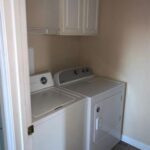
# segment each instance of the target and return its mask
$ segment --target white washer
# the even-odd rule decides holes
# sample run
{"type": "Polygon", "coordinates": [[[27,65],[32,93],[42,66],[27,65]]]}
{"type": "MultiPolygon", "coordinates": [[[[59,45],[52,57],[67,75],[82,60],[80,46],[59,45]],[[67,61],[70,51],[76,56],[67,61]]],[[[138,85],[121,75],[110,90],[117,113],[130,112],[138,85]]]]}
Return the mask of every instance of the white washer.
{"type": "Polygon", "coordinates": [[[110,150],[120,141],[122,132],[123,109],[124,105],[125,83],[108,79],[101,77],[94,76],[94,75],[91,70],[87,67],[81,67],[79,68],[74,68],[66,70],[61,71],[55,74],[54,77],[56,84],[61,88],[75,93],[79,93],[87,97],[90,104],[90,107],[88,113],[88,118],[89,116],[88,122],[89,126],[87,130],[87,141],[88,145],[87,146],[87,150],[110,150]]]}
{"type": "Polygon", "coordinates": [[[32,117],[34,129],[34,132],[32,136],[33,142],[33,150],[87,150],[86,146],[87,144],[85,139],[86,135],[86,127],[87,109],[86,109],[88,104],[85,98],[84,97],[77,94],[76,95],[53,86],[53,81],[50,73],[44,73],[46,74],[41,74],[33,76],[31,76],[31,89],[32,93],[31,95],[32,117]]]}

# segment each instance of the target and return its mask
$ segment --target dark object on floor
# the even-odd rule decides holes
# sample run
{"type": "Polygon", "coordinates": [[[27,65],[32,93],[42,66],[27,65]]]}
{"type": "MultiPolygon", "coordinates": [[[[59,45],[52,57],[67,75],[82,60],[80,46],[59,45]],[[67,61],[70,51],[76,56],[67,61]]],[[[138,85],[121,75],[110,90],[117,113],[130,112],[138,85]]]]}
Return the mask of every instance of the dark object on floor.
{"type": "Polygon", "coordinates": [[[123,142],[119,142],[112,150],[141,150],[139,149],[138,149],[128,144],[123,142]]]}

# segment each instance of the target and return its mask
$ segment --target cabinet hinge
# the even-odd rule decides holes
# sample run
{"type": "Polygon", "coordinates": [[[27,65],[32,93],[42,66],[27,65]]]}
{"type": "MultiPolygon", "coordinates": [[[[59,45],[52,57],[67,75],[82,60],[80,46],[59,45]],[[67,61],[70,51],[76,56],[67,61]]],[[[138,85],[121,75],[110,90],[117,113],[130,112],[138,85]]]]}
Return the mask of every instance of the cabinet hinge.
{"type": "Polygon", "coordinates": [[[32,135],[34,132],[34,126],[32,125],[28,127],[28,135],[32,135]]]}

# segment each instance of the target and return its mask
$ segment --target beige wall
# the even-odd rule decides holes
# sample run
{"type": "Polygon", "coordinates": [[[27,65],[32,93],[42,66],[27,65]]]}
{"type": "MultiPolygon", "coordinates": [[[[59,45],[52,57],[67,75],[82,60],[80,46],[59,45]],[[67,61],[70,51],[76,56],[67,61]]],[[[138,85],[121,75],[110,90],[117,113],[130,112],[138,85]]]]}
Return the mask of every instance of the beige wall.
{"type": "Polygon", "coordinates": [[[51,36],[33,35],[29,35],[29,47],[33,47],[35,51],[35,69],[36,73],[46,71],[52,71],[50,72],[54,73],[62,69],[75,66],[79,64],[78,61],[79,63],[79,39],[76,37],[71,37],[55,36],[51,36]]]}
{"type": "Polygon", "coordinates": [[[122,80],[127,82],[127,96],[125,110],[124,126],[123,133],[128,136],[134,139],[150,145],[150,81],[150,0],[101,0],[100,21],[100,29],[98,37],[92,37],[82,38],[82,43],[81,64],[87,64],[91,66],[97,74],[102,75],[108,76],[113,78],[122,80]]]}

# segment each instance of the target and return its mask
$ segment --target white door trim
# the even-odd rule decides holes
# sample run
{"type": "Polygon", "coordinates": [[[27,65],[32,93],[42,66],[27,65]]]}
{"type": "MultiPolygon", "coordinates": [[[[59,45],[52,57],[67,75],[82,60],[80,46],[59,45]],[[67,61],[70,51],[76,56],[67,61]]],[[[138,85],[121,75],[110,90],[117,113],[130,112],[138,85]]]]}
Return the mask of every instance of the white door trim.
{"type": "Polygon", "coordinates": [[[5,126],[4,129],[6,134],[5,139],[6,150],[32,150],[32,137],[29,137],[27,133],[27,128],[31,123],[31,111],[30,96],[29,79],[28,58],[27,37],[26,14],[25,0],[0,0],[0,14],[2,26],[2,38],[1,43],[2,41],[3,46],[0,50],[0,60],[2,80],[3,90],[3,112],[5,120],[4,122],[5,126]]]}

